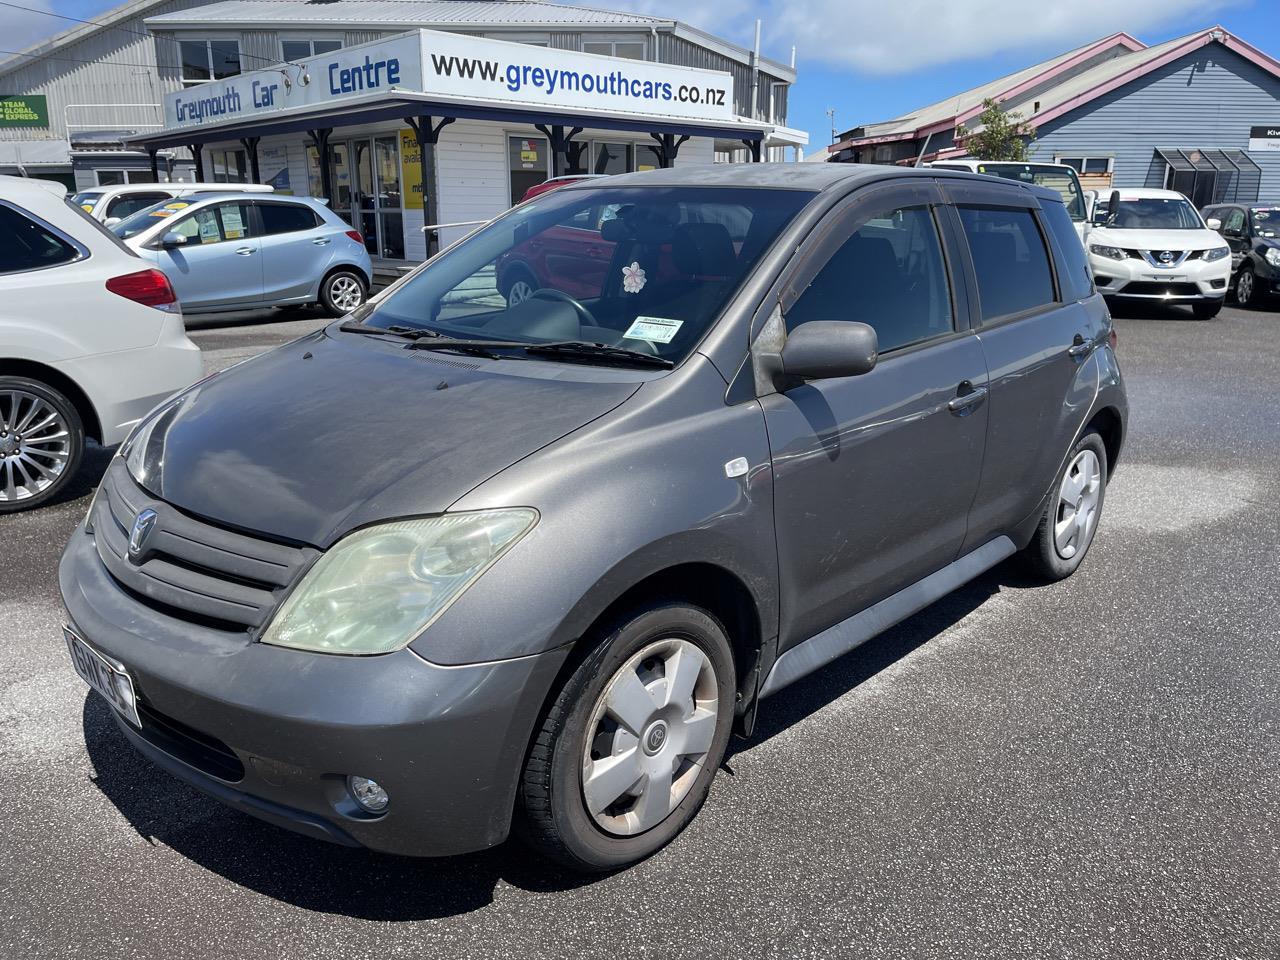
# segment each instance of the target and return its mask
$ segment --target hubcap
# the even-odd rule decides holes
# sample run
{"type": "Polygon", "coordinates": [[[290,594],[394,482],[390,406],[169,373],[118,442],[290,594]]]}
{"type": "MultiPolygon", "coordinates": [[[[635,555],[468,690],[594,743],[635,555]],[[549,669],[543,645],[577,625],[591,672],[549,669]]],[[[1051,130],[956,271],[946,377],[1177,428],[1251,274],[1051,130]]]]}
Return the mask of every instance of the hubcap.
{"type": "Polygon", "coordinates": [[[718,680],[709,659],[697,646],[686,640],[671,638],[652,643],[637,653],[610,679],[592,711],[582,761],[582,791],[587,811],[600,828],[613,835],[631,836],[653,828],[665,820],[693,787],[715,736],[719,702],[718,680]]]}
{"type": "Polygon", "coordinates": [[[525,301],[531,297],[535,291],[534,286],[524,280],[517,280],[509,290],[507,300],[509,306],[514,306],[525,301]]]}
{"type": "Polygon", "coordinates": [[[1249,302],[1252,296],[1253,277],[1251,273],[1246,270],[1240,274],[1237,284],[1237,299],[1241,304],[1245,304],[1249,302]]]}
{"type": "Polygon", "coordinates": [[[361,305],[363,298],[363,292],[359,283],[353,278],[346,276],[340,276],[331,281],[330,297],[336,307],[345,311],[350,311],[361,305]]]}
{"type": "Polygon", "coordinates": [[[1054,532],[1056,550],[1063,559],[1070,559],[1087,548],[1096,527],[1102,491],[1101,467],[1097,455],[1091,450],[1083,450],[1076,456],[1067,470],[1061,485],[1054,532]]]}
{"type": "Polygon", "coordinates": [[[40,396],[21,390],[0,391],[0,502],[15,502],[28,499],[49,488],[64,472],[71,453],[70,431],[60,414],[40,396]]]}

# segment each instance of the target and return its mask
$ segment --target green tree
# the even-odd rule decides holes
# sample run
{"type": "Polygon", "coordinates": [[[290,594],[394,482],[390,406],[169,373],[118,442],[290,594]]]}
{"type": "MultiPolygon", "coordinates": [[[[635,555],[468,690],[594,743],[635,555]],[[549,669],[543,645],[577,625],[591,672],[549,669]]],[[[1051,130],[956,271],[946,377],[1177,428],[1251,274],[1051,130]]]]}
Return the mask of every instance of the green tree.
{"type": "Polygon", "coordinates": [[[1028,143],[1035,138],[1034,128],[1025,122],[1021,114],[1016,112],[1003,112],[995,99],[987,98],[983,102],[983,111],[976,120],[980,128],[972,133],[962,124],[956,130],[957,139],[963,138],[966,151],[976,159],[994,161],[1026,161],[1028,143]]]}

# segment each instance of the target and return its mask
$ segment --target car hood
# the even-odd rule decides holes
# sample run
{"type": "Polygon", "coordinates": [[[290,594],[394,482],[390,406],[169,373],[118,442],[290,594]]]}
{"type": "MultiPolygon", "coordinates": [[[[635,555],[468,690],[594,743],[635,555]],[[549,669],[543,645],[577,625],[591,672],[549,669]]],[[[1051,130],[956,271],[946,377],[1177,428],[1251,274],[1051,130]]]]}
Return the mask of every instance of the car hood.
{"type": "Polygon", "coordinates": [[[405,349],[400,342],[321,331],[233,367],[187,392],[171,413],[160,416],[146,446],[150,463],[146,485],[152,493],[178,508],[217,523],[276,538],[326,547],[349,530],[377,521],[441,512],[487,478],[618,406],[639,388],[637,380],[590,378],[599,368],[560,366],[521,360],[494,361],[405,349]],[[528,366],[528,375],[495,371],[528,366]]]}
{"type": "Polygon", "coordinates": [[[1194,250],[1225,246],[1225,242],[1217,233],[1207,230],[1147,230],[1095,227],[1088,235],[1088,243],[1126,248],[1149,250],[1194,250]]]}

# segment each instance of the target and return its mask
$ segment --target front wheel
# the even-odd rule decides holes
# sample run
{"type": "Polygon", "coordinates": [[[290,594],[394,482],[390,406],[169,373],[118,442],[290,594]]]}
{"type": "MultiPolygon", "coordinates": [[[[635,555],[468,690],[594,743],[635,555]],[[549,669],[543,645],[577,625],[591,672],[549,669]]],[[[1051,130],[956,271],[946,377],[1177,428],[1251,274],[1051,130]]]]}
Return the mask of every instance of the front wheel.
{"type": "Polygon", "coordinates": [[[367,288],[363,277],[352,269],[335,270],[326,276],[322,282],[320,290],[320,301],[327,314],[332,317],[344,316],[363,304],[367,296],[367,288]]]}
{"type": "Polygon", "coordinates": [[[1256,298],[1256,292],[1255,275],[1250,265],[1246,264],[1237,275],[1235,286],[1235,299],[1240,307],[1249,307],[1254,305],[1256,298]]]}
{"type": "Polygon", "coordinates": [[[544,854],[579,871],[598,872],[621,868],[649,856],[673,839],[697,813],[723,758],[731,730],[736,687],[732,651],[722,626],[700,608],[672,603],[655,606],[624,619],[609,630],[565,682],[537,733],[520,783],[524,839],[544,854]]]}
{"type": "Polygon", "coordinates": [[[83,455],[85,440],[81,419],[74,405],[60,392],[40,382],[21,377],[0,376],[0,514],[36,507],[56,497],[78,470],[83,455]]]}
{"type": "Polygon", "coordinates": [[[1081,564],[1094,538],[1102,512],[1108,475],[1107,454],[1101,436],[1091,429],[1078,440],[1068,457],[1055,487],[1055,492],[1023,556],[1034,573],[1047,581],[1057,581],[1070,576],[1081,564]]]}
{"type": "Polygon", "coordinates": [[[1218,300],[1211,302],[1203,302],[1193,304],[1193,314],[1196,320],[1206,321],[1212,319],[1218,315],[1222,308],[1223,304],[1222,300],[1218,300]]]}

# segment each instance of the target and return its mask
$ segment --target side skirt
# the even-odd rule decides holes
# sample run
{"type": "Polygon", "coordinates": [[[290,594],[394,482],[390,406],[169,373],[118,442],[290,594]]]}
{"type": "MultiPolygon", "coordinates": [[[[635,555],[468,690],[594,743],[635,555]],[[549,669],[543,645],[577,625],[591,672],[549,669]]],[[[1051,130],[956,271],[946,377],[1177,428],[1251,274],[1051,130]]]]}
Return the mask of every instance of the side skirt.
{"type": "Polygon", "coordinates": [[[806,640],[780,655],[766,678],[759,695],[762,699],[822,667],[975,578],[1015,552],[1014,542],[1002,535],[958,559],[941,569],[849,618],[806,640]]]}

